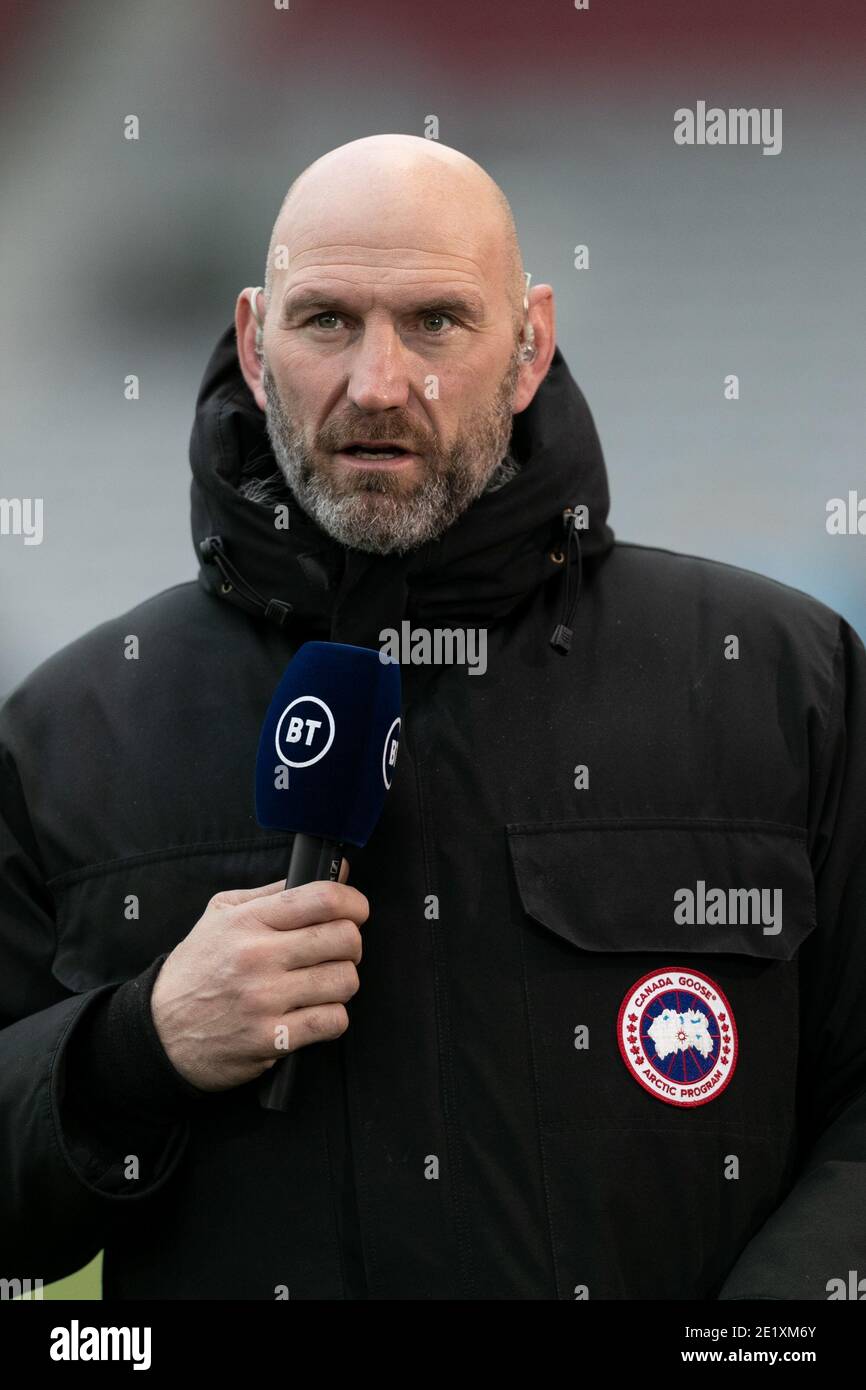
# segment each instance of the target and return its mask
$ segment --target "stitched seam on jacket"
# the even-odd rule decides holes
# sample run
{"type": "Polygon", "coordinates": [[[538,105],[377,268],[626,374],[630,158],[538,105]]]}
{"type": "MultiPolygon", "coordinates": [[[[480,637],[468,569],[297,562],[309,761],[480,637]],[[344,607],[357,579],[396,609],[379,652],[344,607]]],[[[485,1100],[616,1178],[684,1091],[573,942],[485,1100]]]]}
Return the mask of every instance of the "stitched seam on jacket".
{"type": "Polygon", "coordinates": [[[631,831],[683,829],[707,833],[717,833],[731,830],[740,832],[759,831],[799,839],[805,842],[808,834],[808,828],[761,820],[737,819],[667,818],[660,817],[632,818],[572,818],[565,820],[542,822],[537,821],[506,823],[506,830],[510,833],[533,834],[572,829],[578,830],[597,829],[631,831]]]}
{"type": "Polygon", "coordinates": [[[110,873],[125,871],[128,867],[214,853],[238,852],[251,849],[270,850],[287,844],[288,831],[286,834],[217,841],[195,842],[188,845],[171,846],[89,865],[54,876],[46,881],[47,887],[63,886],[110,873]]]}

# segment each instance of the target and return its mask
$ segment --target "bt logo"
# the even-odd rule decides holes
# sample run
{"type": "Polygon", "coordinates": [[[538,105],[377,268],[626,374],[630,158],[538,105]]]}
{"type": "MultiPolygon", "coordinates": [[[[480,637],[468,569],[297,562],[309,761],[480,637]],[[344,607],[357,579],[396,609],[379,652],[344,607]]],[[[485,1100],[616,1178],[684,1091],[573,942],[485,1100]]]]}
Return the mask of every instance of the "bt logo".
{"type": "Polygon", "coordinates": [[[314,696],[298,696],[284,709],[277,724],[275,734],[275,745],[277,756],[288,767],[299,768],[311,766],[325,756],[333,742],[335,731],[334,717],[325,702],[314,696]]]}
{"type": "Polygon", "coordinates": [[[390,789],[397,757],[401,720],[398,716],[392,723],[385,738],[382,759],[382,774],[386,789],[390,789]]]}

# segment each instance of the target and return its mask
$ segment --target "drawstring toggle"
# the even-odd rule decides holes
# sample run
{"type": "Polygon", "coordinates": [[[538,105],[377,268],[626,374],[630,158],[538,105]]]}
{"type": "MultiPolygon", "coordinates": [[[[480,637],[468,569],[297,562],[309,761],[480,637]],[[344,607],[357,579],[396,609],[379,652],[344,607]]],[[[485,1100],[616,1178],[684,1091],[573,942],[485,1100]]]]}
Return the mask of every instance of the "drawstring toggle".
{"type": "Polygon", "coordinates": [[[566,537],[565,576],[563,599],[563,608],[560,621],[556,626],[550,639],[550,643],[560,654],[567,654],[571,648],[574,612],[580,595],[582,580],[582,555],[577,524],[578,514],[574,508],[566,508],[563,513],[563,525],[566,537]],[[578,569],[577,585],[574,597],[570,597],[571,581],[570,567],[572,558],[572,545],[576,549],[578,569]]]}

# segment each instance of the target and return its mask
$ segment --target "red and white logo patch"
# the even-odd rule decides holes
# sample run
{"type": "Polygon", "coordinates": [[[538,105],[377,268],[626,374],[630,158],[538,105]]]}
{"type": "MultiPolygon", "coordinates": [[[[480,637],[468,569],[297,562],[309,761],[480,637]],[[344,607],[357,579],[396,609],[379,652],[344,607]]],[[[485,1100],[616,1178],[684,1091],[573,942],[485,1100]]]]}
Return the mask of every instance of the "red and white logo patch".
{"type": "Polygon", "coordinates": [[[727,1086],[735,1070],[738,1054],[738,1041],[735,1021],[726,997],[717,984],[707,976],[691,968],[671,967],[645,975],[633,985],[621,1004],[617,1022],[619,1048],[625,1064],[637,1082],[658,1099],[677,1106],[697,1106],[716,1098],[727,1086]]]}

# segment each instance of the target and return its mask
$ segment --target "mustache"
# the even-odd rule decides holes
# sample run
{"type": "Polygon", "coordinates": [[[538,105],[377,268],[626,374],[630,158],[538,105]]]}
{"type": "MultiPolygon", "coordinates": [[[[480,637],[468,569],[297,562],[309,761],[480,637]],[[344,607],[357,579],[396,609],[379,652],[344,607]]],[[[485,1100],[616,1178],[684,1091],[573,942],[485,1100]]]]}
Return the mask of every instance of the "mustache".
{"type": "Polygon", "coordinates": [[[419,440],[416,436],[416,430],[404,422],[389,420],[374,422],[369,419],[362,418],[353,424],[341,422],[329,423],[318,432],[315,442],[316,447],[329,452],[339,450],[344,446],[360,440],[383,444],[398,443],[408,447],[413,452],[422,452],[430,447],[429,440],[419,440]]]}

